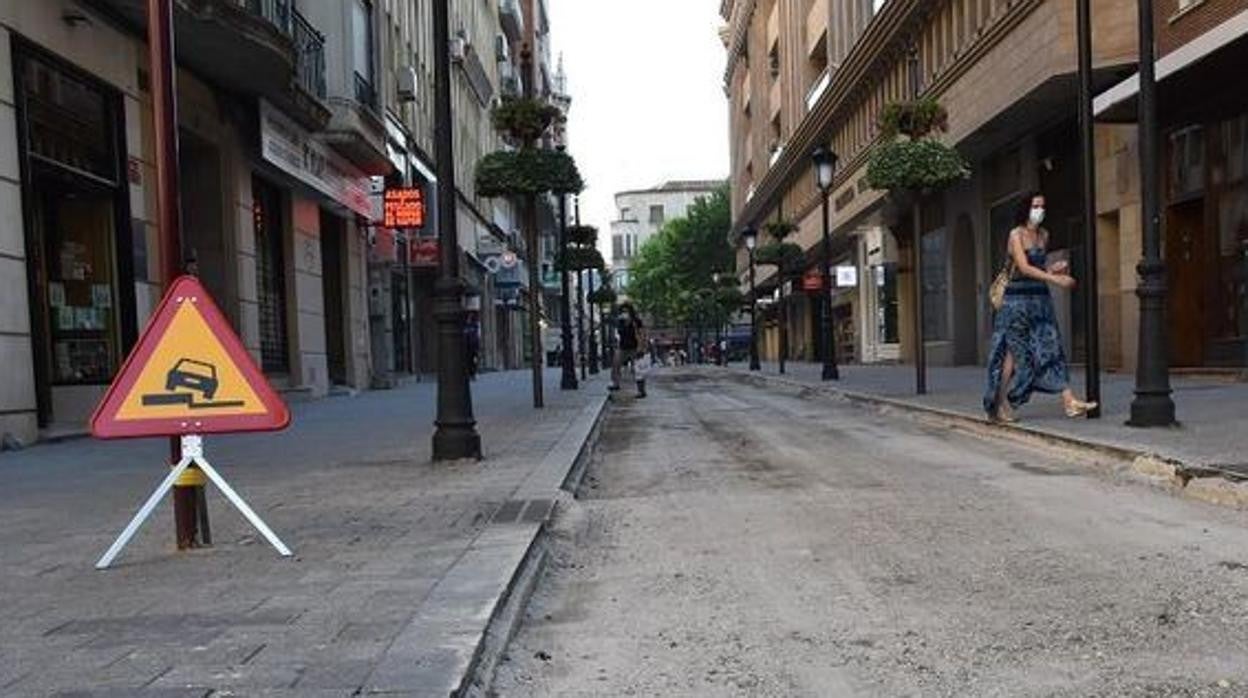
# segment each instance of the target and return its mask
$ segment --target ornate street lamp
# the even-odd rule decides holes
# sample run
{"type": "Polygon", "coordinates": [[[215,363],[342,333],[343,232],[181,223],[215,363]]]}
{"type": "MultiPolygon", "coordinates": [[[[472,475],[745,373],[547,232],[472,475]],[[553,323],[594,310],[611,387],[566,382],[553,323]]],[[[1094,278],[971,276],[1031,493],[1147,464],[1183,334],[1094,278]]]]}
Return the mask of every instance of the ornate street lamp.
{"type": "Polygon", "coordinates": [[[756,322],[757,318],[757,304],[755,284],[755,251],[757,246],[758,230],[751,225],[741,232],[748,253],[749,267],[750,301],[750,322],[751,328],[749,354],[749,370],[754,371],[761,370],[758,351],[756,322]]]}
{"type": "MultiPolygon", "coordinates": [[[[435,129],[435,152],[438,180],[438,218],[440,257],[439,275],[435,285],[435,314],[438,342],[438,376],[436,428],[433,438],[433,461],[446,461],[481,457],[481,440],[476,430],[464,353],[464,284],[459,275],[459,260],[454,159],[452,128],[435,129]]],[[[435,84],[434,101],[436,122],[444,124],[452,124],[449,13],[449,0],[434,0],[433,16],[435,84]]]]}
{"type": "MultiPolygon", "coordinates": [[[[567,225],[567,194],[559,194],[559,250],[561,285],[562,292],[560,301],[561,319],[561,349],[560,353],[561,369],[561,390],[576,390],[579,386],[575,370],[572,328],[571,292],[569,262],[569,245],[567,225]]],[[[558,146],[561,151],[564,146],[558,146]]],[[[578,283],[578,296],[580,291],[578,283]]]]}
{"type": "Polygon", "coordinates": [[[837,155],[825,146],[819,146],[811,154],[817,186],[821,194],[822,210],[822,266],[821,309],[822,381],[839,380],[839,371],[836,360],[836,345],[832,330],[831,321],[832,304],[831,251],[829,212],[829,202],[837,159],[837,155]]]}
{"type": "MultiPolygon", "coordinates": [[[[1129,425],[1140,427],[1170,426],[1176,423],[1176,408],[1171,395],[1165,321],[1166,293],[1166,265],[1161,255],[1162,229],[1160,213],[1159,146],[1153,15],[1153,3],[1149,0],[1139,0],[1139,94],[1138,98],[1142,213],[1143,231],[1142,238],[1143,256],[1137,267],[1139,278],[1136,292],[1139,299],[1139,343],[1135,396],[1131,404],[1129,425]]],[[[1084,292],[1096,295],[1096,288],[1091,288],[1084,292]]]]}

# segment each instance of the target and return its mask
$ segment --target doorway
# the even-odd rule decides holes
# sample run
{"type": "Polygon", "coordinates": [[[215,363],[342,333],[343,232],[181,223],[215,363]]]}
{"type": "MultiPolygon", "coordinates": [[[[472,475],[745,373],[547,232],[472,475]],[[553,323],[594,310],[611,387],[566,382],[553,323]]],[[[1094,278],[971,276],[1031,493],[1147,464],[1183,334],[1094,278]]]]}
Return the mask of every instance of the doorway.
{"type": "Polygon", "coordinates": [[[230,293],[229,260],[233,257],[226,251],[226,239],[223,213],[226,209],[222,192],[222,172],[219,151],[208,142],[182,130],[179,136],[179,184],[181,205],[182,261],[195,261],[194,272],[225,314],[237,328],[236,301],[230,293]]]}
{"type": "MultiPolygon", "coordinates": [[[[411,341],[411,319],[410,286],[407,266],[401,262],[391,267],[391,307],[393,350],[393,369],[395,373],[408,374],[413,372],[411,341]]],[[[406,241],[399,244],[400,260],[408,260],[408,247],[406,241]]]]}
{"type": "Polygon", "coordinates": [[[1207,337],[1205,280],[1207,275],[1204,198],[1196,198],[1170,206],[1167,212],[1165,235],[1165,256],[1168,275],[1168,287],[1171,365],[1183,367],[1201,366],[1205,359],[1205,342],[1207,337]]]}
{"type": "Polygon", "coordinates": [[[345,221],[339,217],[322,209],[320,213],[320,237],[322,268],[322,284],[328,376],[331,385],[347,385],[347,323],[345,311],[345,293],[347,274],[344,250],[346,231],[345,221]]]}

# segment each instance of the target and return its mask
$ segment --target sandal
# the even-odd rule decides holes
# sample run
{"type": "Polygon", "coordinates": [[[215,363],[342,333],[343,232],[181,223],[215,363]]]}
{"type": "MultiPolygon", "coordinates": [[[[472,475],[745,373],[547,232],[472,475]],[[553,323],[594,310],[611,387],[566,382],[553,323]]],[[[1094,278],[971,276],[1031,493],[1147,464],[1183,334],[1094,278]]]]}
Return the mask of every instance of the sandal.
{"type": "Polygon", "coordinates": [[[1085,402],[1077,399],[1073,399],[1065,405],[1065,413],[1067,417],[1072,419],[1086,416],[1088,412],[1097,408],[1099,403],[1093,402],[1085,402]]]}

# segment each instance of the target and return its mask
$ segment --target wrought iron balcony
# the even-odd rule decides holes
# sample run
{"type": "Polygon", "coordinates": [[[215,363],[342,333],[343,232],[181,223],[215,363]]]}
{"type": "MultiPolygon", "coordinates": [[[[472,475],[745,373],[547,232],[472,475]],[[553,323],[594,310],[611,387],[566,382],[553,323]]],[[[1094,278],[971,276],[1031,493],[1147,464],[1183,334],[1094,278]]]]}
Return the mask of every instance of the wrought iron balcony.
{"type": "Polygon", "coordinates": [[[296,70],[299,84],[304,90],[322,100],[327,98],[325,46],[325,37],[300,14],[296,10],[293,14],[293,38],[296,54],[296,70]]]}
{"type": "MultiPolygon", "coordinates": [[[[265,97],[307,127],[319,131],[328,123],[330,112],[324,101],[326,97],[324,37],[295,8],[295,0],[174,0],[174,19],[177,36],[178,61],[208,80],[239,92],[265,97]]],[[[146,0],[85,0],[139,31],[146,31],[147,15],[146,0]]]]}
{"type": "Polygon", "coordinates": [[[375,88],[371,81],[358,73],[354,73],[354,82],[355,98],[356,102],[374,111],[378,110],[377,93],[375,88]]]}

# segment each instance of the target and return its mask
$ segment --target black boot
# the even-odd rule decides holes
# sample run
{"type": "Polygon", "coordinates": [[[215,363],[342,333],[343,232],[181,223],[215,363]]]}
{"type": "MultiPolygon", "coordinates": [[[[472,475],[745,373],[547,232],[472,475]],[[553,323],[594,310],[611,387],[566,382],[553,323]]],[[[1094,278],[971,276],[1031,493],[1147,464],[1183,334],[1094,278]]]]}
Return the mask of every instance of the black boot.
{"type": "Polygon", "coordinates": [[[638,392],[638,398],[644,398],[647,396],[645,388],[645,379],[636,381],[638,392]]]}

